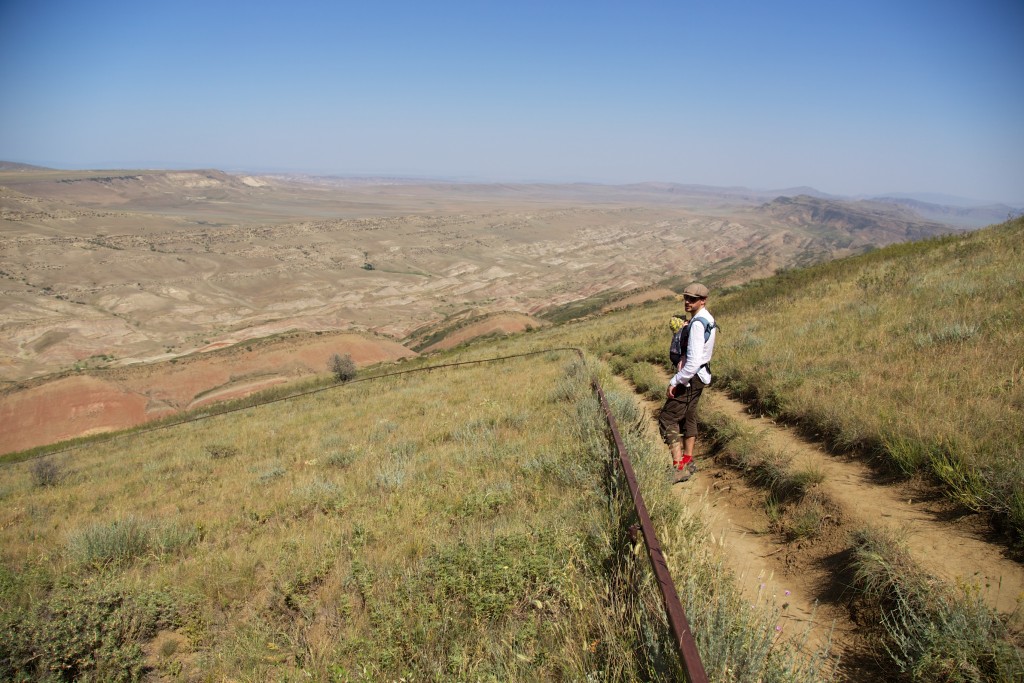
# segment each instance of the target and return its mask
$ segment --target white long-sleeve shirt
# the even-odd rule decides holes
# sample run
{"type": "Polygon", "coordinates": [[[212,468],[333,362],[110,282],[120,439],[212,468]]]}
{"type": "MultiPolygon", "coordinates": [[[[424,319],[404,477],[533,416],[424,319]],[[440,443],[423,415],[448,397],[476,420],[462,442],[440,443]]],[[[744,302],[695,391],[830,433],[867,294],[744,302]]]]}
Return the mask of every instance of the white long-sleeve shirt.
{"type": "Polygon", "coordinates": [[[686,355],[677,372],[670,381],[670,386],[687,386],[694,375],[698,376],[704,384],[710,384],[711,376],[707,368],[703,366],[711,361],[717,333],[717,327],[712,329],[706,344],[704,339],[705,325],[714,324],[714,317],[703,308],[690,320],[686,355]]]}

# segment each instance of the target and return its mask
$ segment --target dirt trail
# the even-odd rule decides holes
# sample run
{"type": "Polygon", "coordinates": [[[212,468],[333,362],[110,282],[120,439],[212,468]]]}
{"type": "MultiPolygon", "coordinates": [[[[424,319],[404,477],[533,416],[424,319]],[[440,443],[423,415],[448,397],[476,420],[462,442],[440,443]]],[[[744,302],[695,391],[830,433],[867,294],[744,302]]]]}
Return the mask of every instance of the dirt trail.
{"type": "MultiPolygon", "coordinates": [[[[1004,549],[985,540],[985,525],[943,521],[946,508],[941,501],[915,499],[911,486],[881,482],[876,472],[859,460],[832,455],[790,429],[747,413],[747,407],[717,391],[710,391],[703,397],[702,412],[720,412],[760,434],[772,449],[791,455],[793,468],[815,467],[826,475],[817,489],[835,505],[836,513],[821,538],[790,541],[770,529],[764,490],[750,485],[737,470],[707,457],[698,443],[698,474],[688,482],[673,487],[684,506],[703,515],[715,544],[719,545],[749,600],[774,602],[782,612],[780,627],[789,638],[807,636],[808,646],[815,647],[831,641],[833,650],[845,663],[846,674],[852,681],[872,668],[863,631],[851,610],[846,569],[850,532],[865,526],[896,528],[905,532],[911,554],[924,569],[951,582],[977,584],[988,603],[1009,618],[1012,630],[1024,630],[1024,566],[1004,556],[1004,549]]],[[[644,401],[653,417],[661,405],[644,401]]]]}

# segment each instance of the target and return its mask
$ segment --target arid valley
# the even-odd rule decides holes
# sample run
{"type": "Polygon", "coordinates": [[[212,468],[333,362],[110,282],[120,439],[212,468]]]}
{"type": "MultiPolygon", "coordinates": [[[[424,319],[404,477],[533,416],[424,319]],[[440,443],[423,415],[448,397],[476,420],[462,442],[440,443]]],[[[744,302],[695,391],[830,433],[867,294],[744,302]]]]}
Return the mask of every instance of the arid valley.
{"type": "Polygon", "coordinates": [[[234,397],[325,369],[331,353],[349,353],[358,364],[397,359],[477,336],[542,326],[629,300],[669,296],[689,279],[700,278],[719,288],[775,272],[887,244],[960,230],[997,220],[999,209],[971,212],[921,204],[829,198],[805,187],[771,192],[651,183],[627,186],[470,184],[405,180],[235,175],[217,171],[60,171],[8,164],[0,173],[0,446],[5,453],[83,434],[127,426],[213,400],[234,397]]]}

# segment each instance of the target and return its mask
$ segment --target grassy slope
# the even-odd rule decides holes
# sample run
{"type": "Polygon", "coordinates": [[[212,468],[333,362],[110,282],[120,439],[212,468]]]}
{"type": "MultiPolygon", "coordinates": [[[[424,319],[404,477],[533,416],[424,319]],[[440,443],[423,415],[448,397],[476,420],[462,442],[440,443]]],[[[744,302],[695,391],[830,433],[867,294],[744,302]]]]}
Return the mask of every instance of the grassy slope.
{"type": "MultiPolygon", "coordinates": [[[[794,422],[840,449],[861,453],[892,469],[929,475],[950,498],[968,508],[985,511],[1019,549],[1024,530],[1024,468],[1021,464],[1024,430],[1024,265],[1021,259],[1024,218],[977,233],[891,247],[862,256],[776,276],[713,298],[711,307],[723,329],[715,362],[718,385],[757,403],[767,412],[794,422]]],[[[943,585],[926,568],[899,561],[908,552],[897,543],[874,544],[878,530],[867,529],[851,549],[858,604],[876,611],[878,650],[909,681],[1019,680],[1024,663],[1004,625],[969,585],[943,585]]],[[[659,398],[664,388],[651,364],[666,364],[667,322],[677,305],[655,304],[615,317],[576,324],[576,335],[651,398],[659,398]]]]}
{"type": "Polygon", "coordinates": [[[853,448],[881,455],[907,474],[923,469],[943,483],[950,496],[973,510],[990,510],[1019,540],[1024,532],[1024,272],[1024,220],[975,233],[892,247],[860,257],[769,280],[725,297],[716,308],[731,341],[719,356],[725,382],[731,389],[756,400],[771,411],[798,422],[844,449],[853,448]]]}
{"type": "MultiPolygon", "coordinates": [[[[673,676],[671,661],[658,653],[666,638],[649,576],[628,549],[621,495],[609,509],[601,474],[609,454],[584,376],[561,355],[363,383],[172,429],[89,445],[61,459],[54,486],[34,462],[11,465],[0,489],[3,627],[7,662],[49,663],[107,673],[141,667],[138,646],[163,627],[188,638],[151,645],[148,662],[169,676],[208,669],[213,677],[277,678],[308,673],[316,680],[449,679],[620,678],[673,676]],[[106,624],[102,642],[78,651],[70,645],[89,624],[106,624]],[[95,653],[70,663],[57,655],[79,651],[95,653]]],[[[995,511],[1018,532],[1022,409],[1022,220],[989,231],[891,248],[763,281],[711,299],[723,331],[715,369],[722,383],[842,445],[882,454],[902,468],[931,470],[963,502],[995,511]]],[[[671,564],[713,678],[817,679],[823,675],[772,638],[772,614],[743,608],[727,572],[702,540],[701,522],[676,508],[659,471],[665,453],[628,426],[641,420],[630,398],[613,396],[671,564]]],[[[679,304],[661,302],[433,357],[429,362],[478,358],[565,344],[581,344],[627,374],[644,377],[643,364],[666,362],[666,320],[679,304]]]]}
{"type": "MultiPolygon", "coordinates": [[[[887,247],[861,256],[778,275],[711,298],[709,307],[722,325],[715,363],[718,384],[758,404],[767,412],[799,424],[839,448],[859,450],[909,474],[922,471],[934,477],[955,500],[972,509],[992,512],[997,523],[1018,540],[1024,535],[1024,246],[1024,220],[1019,220],[973,233],[887,247]]],[[[592,351],[612,355],[618,368],[648,362],[665,363],[667,321],[677,304],[653,304],[619,316],[577,325],[592,351]]]]}
{"type": "MultiPolygon", "coordinates": [[[[605,474],[610,452],[586,368],[561,353],[364,382],[169,429],[86,445],[67,455],[9,465],[1,492],[0,663],[5,678],[59,676],[130,680],[149,666],[166,677],[261,680],[540,680],[672,680],[679,676],[643,551],[631,547],[623,488],[611,494],[605,474]]],[[[775,641],[773,613],[743,606],[728,574],[703,542],[699,520],[682,518],[663,481],[661,450],[628,425],[641,421],[631,398],[611,394],[677,577],[685,575],[684,600],[716,679],[743,676],[815,680],[819,666],[775,641]]],[[[554,343],[536,334],[443,356],[456,361],[519,352],[554,343]]]]}

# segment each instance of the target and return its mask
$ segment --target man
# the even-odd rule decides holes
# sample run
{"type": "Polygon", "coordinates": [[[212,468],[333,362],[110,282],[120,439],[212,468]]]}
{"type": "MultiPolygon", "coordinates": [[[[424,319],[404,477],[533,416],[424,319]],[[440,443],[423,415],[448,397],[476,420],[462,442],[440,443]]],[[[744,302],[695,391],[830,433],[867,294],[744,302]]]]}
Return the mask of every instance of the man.
{"type": "Polygon", "coordinates": [[[667,397],[659,418],[660,432],[671,453],[673,462],[674,483],[686,481],[697,471],[692,461],[697,432],[697,407],[703,388],[711,382],[710,366],[717,332],[714,318],[705,308],[709,290],[701,283],[691,283],[683,292],[685,310],[690,318],[683,336],[685,340],[685,349],[667,389],[667,397]]]}

